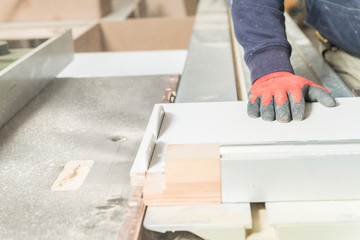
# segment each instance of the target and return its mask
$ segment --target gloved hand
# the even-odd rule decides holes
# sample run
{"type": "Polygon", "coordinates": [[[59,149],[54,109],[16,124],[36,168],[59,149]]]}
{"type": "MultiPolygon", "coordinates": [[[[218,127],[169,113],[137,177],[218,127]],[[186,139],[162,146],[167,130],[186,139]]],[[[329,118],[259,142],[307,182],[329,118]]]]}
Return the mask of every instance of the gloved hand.
{"type": "Polygon", "coordinates": [[[305,101],[317,101],[327,107],[334,107],[337,103],[328,90],[302,77],[293,74],[289,72],[280,71],[268,74],[256,80],[250,89],[249,96],[250,100],[248,104],[248,115],[253,118],[257,118],[261,116],[264,121],[272,121],[276,118],[277,121],[286,122],[293,120],[303,120],[305,113],[305,101]]]}

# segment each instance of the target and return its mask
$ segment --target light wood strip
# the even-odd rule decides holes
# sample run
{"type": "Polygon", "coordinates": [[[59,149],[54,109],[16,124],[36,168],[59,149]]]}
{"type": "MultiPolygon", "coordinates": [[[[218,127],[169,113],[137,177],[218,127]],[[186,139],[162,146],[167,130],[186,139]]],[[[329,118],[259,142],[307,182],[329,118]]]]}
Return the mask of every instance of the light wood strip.
{"type": "Polygon", "coordinates": [[[148,173],[145,182],[143,194],[144,201],[146,205],[175,205],[198,204],[213,204],[221,202],[220,164],[219,144],[181,144],[169,145],[167,149],[165,165],[165,173],[148,173]]]}

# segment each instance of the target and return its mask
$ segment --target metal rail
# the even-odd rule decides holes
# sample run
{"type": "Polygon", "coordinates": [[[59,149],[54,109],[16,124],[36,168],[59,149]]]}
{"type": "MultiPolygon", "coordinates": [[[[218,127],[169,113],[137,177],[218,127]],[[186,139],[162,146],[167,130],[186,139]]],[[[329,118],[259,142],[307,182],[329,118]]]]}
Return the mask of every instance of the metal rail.
{"type": "Polygon", "coordinates": [[[47,41],[1,71],[0,72],[0,127],[4,124],[37,95],[46,85],[50,83],[61,70],[72,60],[73,54],[73,48],[71,32],[72,31],[68,30],[47,41]]]}
{"type": "Polygon", "coordinates": [[[212,0],[201,0],[199,3],[192,35],[190,43],[188,55],[184,71],[182,75],[178,90],[176,101],[177,103],[188,102],[234,101],[236,101],[237,97],[234,70],[231,41],[230,36],[230,28],[228,12],[228,7],[226,1],[212,0]]]}

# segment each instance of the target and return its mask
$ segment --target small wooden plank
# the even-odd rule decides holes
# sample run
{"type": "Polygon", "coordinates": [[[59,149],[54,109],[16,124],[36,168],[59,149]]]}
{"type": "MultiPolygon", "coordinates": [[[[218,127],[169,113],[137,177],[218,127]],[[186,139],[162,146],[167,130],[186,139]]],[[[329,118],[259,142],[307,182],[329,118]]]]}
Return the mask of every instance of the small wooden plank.
{"type": "Polygon", "coordinates": [[[221,202],[220,163],[220,155],[219,144],[188,144],[184,145],[180,144],[172,145],[168,145],[165,164],[165,173],[148,173],[145,182],[143,194],[145,205],[175,205],[198,204],[213,204],[221,202]]]}
{"type": "Polygon", "coordinates": [[[220,149],[218,144],[170,144],[167,149],[165,167],[166,184],[177,183],[193,183],[195,179],[197,182],[216,182],[220,177],[220,163],[219,159],[220,153],[220,149]]]}
{"type": "Polygon", "coordinates": [[[53,184],[51,188],[51,191],[74,191],[80,188],[83,183],[84,182],[94,163],[94,161],[92,160],[81,160],[77,161],[69,161],[65,166],[63,170],[59,175],[55,182],[53,184]]]}

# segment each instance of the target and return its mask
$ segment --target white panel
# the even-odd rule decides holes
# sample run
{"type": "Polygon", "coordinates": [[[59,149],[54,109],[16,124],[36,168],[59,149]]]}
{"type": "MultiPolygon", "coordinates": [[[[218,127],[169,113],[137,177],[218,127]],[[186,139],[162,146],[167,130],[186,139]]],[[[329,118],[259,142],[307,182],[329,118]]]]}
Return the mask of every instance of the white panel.
{"type": "Polygon", "coordinates": [[[317,103],[311,103],[307,104],[306,113],[306,119],[302,121],[293,121],[289,123],[271,122],[267,122],[260,119],[252,119],[247,116],[246,111],[247,102],[198,103],[182,104],[164,104],[166,114],[161,129],[159,140],[169,143],[216,142],[223,144],[240,143],[253,143],[266,142],[289,141],[305,141],[312,140],[316,141],[327,140],[360,139],[360,112],[355,110],[360,109],[360,99],[356,98],[341,98],[337,99],[338,105],[333,108],[327,108],[317,103]]]}
{"type": "Polygon", "coordinates": [[[327,223],[341,223],[360,222],[360,201],[314,201],[312,202],[280,202],[266,203],[266,208],[268,216],[269,223],[274,226],[282,224],[304,224],[327,223]]]}
{"type": "Polygon", "coordinates": [[[167,144],[196,143],[209,143],[213,142],[223,144],[246,144],[266,142],[307,141],[326,141],[348,139],[360,139],[360,113],[353,109],[360,109],[360,99],[356,98],[341,98],[337,100],[337,106],[333,108],[327,108],[317,103],[307,103],[306,114],[306,119],[302,121],[294,121],[289,123],[271,122],[266,122],[261,119],[252,119],[247,116],[246,111],[247,102],[227,102],[168,104],[164,104],[165,116],[160,133],[149,171],[154,172],[159,171],[163,171],[162,164],[164,160],[164,154],[167,144]]]}
{"type": "Polygon", "coordinates": [[[309,240],[320,240],[318,239],[335,240],[341,239],[348,240],[355,240],[360,239],[360,201],[318,201],[314,202],[286,202],[266,203],[266,207],[270,224],[275,227],[278,240],[300,240],[304,239],[309,240]]]}
{"type": "Polygon", "coordinates": [[[157,149],[160,144],[156,143],[157,137],[159,133],[159,129],[161,121],[164,117],[163,108],[161,105],[155,105],[143,137],[133,164],[131,170],[130,177],[131,175],[131,186],[142,186],[145,178],[145,173],[147,170],[149,165],[152,151],[153,152],[157,150],[152,149],[157,146],[157,149]]]}
{"type": "Polygon", "coordinates": [[[73,62],[66,67],[57,77],[60,78],[65,78],[69,77],[74,78],[99,77],[126,76],[162,75],[163,74],[181,74],[183,71],[187,54],[187,50],[170,50],[168,51],[146,51],[124,52],[110,52],[88,53],[76,53],[73,62]]]}
{"type": "MultiPolygon", "coordinates": [[[[360,109],[360,98],[343,98],[337,99],[338,105],[333,108],[327,108],[317,103],[307,103],[306,116],[304,121],[294,121],[289,123],[267,122],[260,119],[250,119],[246,113],[246,102],[201,103],[179,104],[164,104],[165,115],[150,167],[149,172],[163,172],[164,157],[167,144],[197,143],[248,144],[272,142],[327,141],[340,141],[360,139],[360,112],[353,109],[360,109]]],[[[264,159],[253,161],[246,159],[242,162],[234,161],[222,162],[222,193],[224,202],[230,202],[306,200],[320,200],[360,198],[360,192],[356,191],[355,185],[360,183],[360,178],[357,173],[357,160],[351,155],[345,158],[337,156],[321,157],[315,161],[308,157],[305,162],[302,158],[296,157],[289,161],[285,158],[268,160],[264,159]]],[[[344,145],[339,144],[339,153],[344,145]]],[[[142,160],[137,158],[136,162],[142,160]]]]}

